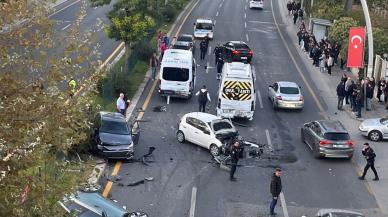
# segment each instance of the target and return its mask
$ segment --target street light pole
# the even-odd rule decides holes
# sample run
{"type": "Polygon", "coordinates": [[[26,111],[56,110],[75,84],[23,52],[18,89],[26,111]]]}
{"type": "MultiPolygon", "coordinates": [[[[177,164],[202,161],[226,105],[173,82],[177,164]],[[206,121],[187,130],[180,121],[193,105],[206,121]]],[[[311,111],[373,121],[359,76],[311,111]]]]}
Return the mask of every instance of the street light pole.
{"type": "Polygon", "coordinates": [[[366,0],[361,0],[361,3],[365,19],[366,23],[366,27],[368,40],[368,57],[367,76],[369,77],[373,77],[373,59],[374,55],[373,50],[373,38],[371,21],[367,4],[366,0]]]}

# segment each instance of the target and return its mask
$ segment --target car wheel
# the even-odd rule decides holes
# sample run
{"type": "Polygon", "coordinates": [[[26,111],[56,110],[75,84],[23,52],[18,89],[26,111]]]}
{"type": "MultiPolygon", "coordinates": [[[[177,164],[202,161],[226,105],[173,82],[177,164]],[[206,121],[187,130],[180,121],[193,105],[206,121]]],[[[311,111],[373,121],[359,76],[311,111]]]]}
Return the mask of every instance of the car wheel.
{"type": "Polygon", "coordinates": [[[314,157],[318,159],[322,158],[324,156],[322,156],[317,148],[314,148],[313,151],[314,157]]]}
{"type": "Polygon", "coordinates": [[[178,142],[183,143],[185,141],[185,137],[184,133],[180,130],[178,130],[177,134],[177,138],[178,142]]]}
{"type": "Polygon", "coordinates": [[[352,153],[351,155],[349,155],[347,159],[350,160],[352,159],[353,155],[352,153]]]}
{"type": "Polygon", "coordinates": [[[272,99],[272,106],[274,111],[277,111],[278,110],[277,106],[274,99],[273,101],[272,99]]]}
{"type": "Polygon", "coordinates": [[[214,144],[211,144],[209,149],[212,156],[218,156],[220,153],[220,148],[214,144]]]}
{"type": "Polygon", "coordinates": [[[368,134],[368,138],[371,140],[376,142],[381,140],[382,136],[381,132],[377,131],[378,130],[374,130],[372,131],[368,134]]]}

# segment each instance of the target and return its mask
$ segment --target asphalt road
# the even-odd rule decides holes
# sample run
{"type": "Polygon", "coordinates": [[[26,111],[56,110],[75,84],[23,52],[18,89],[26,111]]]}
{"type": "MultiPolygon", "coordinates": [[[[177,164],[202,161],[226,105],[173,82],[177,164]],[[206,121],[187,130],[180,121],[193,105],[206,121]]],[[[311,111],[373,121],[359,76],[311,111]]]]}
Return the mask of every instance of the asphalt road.
{"type": "MultiPolygon", "coordinates": [[[[131,210],[144,210],[152,216],[175,217],[188,216],[195,200],[195,217],[267,216],[270,199],[269,184],[274,167],[280,166],[283,170],[283,190],[288,210],[289,216],[311,215],[319,208],[340,208],[361,210],[370,214],[378,208],[376,202],[363,183],[358,181],[356,171],[349,160],[314,159],[308,148],[300,141],[300,128],[304,122],[324,118],[314,100],[314,96],[327,109],[324,102],[295,50],[291,50],[307,81],[312,86],[313,94],[308,90],[285,47],[276,28],[271,8],[271,1],[265,1],[265,10],[250,10],[246,0],[201,0],[183,25],[181,33],[193,33],[192,25],[197,17],[210,17],[216,20],[214,41],[210,42],[211,49],[218,42],[222,43],[231,40],[245,40],[254,51],[253,65],[256,70],[257,79],[256,87],[261,96],[258,100],[254,120],[242,122],[249,127],[237,127],[244,138],[265,144],[270,140],[274,149],[272,160],[264,159],[253,162],[241,162],[254,167],[239,167],[236,173],[237,182],[230,182],[228,172],[217,167],[212,162],[209,152],[192,144],[181,144],[176,141],[175,133],[179,119],[183,114],[198,110],[197,99],[185,100],[172,99],[165,112],[152,112],[153,107],[166,104],[166,99],[161,97],[154,91],[150,104],[143,118],[149,122],[142,123],[142,133],[139,144],[135,149],[137,157],[145,154],[150,146],[157,147],[154,153],[155,161],[149,168],[139,163],[123,163],[119,172],[120,181],[113,184],[110,196],[131,210]],[[273,111],[267,96],[268,85],[280,80],[297,82],[301,86],[305,99],[305,109],[301,111],[273,111]],[[119,186],[151,175],[155,180],[135,187],[119,186]],[[191,197],[196,190],[196,198],[191,197]]],[[[208,87],[212,100],[210,113],[215,114],[215,103],[218,84],[215,69],[210,69],[207,74],[203,67],[199,67],[197,82],[197,91],[203,83],[208,87]]],[[[214,67],[214,56],[207,56],[205,61],[199,61],[199,52],[196,52],[197,63],[203,66],[208,63],[214,67]]],[[[275,15],[281,22],[277,1],[273,1],[275,15]]],[[[295,43],[295,39],[286,37],[286,44],[295,43]]],[[[149,86],[139,103],[140,108],[148,92],[149,86]]],[[[107,173],[112,172],[113,162],[108,165],[107,173]]],[[[286,26],[279,22],[281,31],[285,31],[286,26]]],[[[280,206],[276,212],[281,213],[280,206]]]]}

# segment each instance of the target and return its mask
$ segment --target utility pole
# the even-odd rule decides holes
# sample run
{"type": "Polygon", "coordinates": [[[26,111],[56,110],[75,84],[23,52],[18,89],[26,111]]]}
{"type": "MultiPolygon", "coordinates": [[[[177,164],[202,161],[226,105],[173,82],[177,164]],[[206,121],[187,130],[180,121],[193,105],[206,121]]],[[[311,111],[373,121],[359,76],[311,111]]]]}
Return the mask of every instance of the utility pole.
{"type": "Polygon", "coordinates": [[[371,21],[367,4],[366,0],[361,0],[361,3],[365,18],[366,24],[367,35],[368,43],[368,58],[367,73],[367,77],[373,77],[373,55],[374,57],[373,48],[373,38],[371,21]]]}

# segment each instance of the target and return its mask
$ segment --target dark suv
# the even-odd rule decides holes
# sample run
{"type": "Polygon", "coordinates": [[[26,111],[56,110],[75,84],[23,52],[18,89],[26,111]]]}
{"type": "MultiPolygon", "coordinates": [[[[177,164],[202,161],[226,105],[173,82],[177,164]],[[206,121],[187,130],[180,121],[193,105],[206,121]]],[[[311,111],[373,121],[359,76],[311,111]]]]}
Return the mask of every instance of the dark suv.
{"type": "Polygon", "coordinates": [[[352,158],[354,150],[354,145],[350,138],[348,131],[344,127],[341,122],[337,121],[327,120],[318,120],[320,121],[315,121],[304,124],[301,130],[301,138],[304,143],[306,143],[313,152],[314,156],[317,158],[323,157],[346,158],[352,158]]]}
{"type": "Polygon", "coordinates": [[[131,130],[125,118],[122,114],[113,112],[99,112],[96,117],[93,124],[93,128],[91,148],[92,151],[101,155],[109,159],[129,159],[133,158],[134,153],[133,148],[134,143],[133,140],[137,141],[137,135],[134,134],[133,130],[131,130]]]}
{"type": "Polygon", "coordinates": [[[222,56],[225,62],[232,62],[236,61],[241,62],[245,62],[250,63],[252,59],[253,55],[253,52],[245,42],[241,41],[229,41],[223,45],[221,49],[222,53],[222,56]]]}

